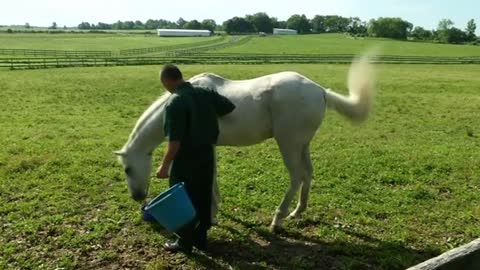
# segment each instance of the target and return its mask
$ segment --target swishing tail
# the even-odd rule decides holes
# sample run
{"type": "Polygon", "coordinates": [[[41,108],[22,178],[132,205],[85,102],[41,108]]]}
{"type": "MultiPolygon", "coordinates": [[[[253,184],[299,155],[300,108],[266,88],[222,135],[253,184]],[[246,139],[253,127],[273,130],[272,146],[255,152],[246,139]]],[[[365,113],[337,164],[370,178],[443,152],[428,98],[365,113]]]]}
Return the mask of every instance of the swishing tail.
{"type": "Polygon", "coordinates": [[[373,102],[374,90],[374,72],[367,55],[355,60],[350,69],[348,79],[349,97],[336,93],[329,89],[326,90],[327,107],[333,109],[352,121],[357,123],[365,121],[368,117],[373,102]]]}

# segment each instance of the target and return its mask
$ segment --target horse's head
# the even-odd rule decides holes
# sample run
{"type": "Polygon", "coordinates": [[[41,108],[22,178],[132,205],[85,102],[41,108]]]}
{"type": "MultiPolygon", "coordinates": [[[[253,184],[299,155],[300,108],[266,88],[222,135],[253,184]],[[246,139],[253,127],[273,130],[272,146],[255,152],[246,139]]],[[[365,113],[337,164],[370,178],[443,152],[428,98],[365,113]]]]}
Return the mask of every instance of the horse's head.
{"type": "Polygon", "coordinates": [[[137,201],[142,201],[147,197],[150,181],[150,174],[152,167],[151,165],[152,161],[152,154],[144,154],[136,153],[133,151],[127,151],[121,150],[115,152],[124,168],[127,180],[127,185],[130,192],[132,198],[137,201]]]}

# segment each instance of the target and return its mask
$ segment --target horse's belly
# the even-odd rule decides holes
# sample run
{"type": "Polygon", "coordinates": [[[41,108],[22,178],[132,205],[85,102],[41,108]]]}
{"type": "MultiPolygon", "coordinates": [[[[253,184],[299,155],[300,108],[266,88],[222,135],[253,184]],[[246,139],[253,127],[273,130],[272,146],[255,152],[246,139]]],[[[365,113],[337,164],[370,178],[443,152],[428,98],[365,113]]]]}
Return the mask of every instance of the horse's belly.
{"type": "Polygon", "coordinates": [[[238,105],[234,112],[220,119],[219,124],[220,132],[218,140],[218,145],[243,146],[257,144],[267,139],[272,137],[272,124],[270,114],[267,108],[258,104],[250,106],[246,106],[246,103],[241,105],[238,105]]]}

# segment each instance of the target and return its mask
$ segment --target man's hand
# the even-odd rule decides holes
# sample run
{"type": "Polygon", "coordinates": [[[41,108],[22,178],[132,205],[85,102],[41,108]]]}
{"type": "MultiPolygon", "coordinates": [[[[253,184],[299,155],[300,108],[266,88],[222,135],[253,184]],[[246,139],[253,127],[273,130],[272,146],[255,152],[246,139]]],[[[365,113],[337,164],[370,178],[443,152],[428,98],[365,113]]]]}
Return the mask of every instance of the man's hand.
{"type": "Polygon", "coordinates": [[[156,174],[157,178],[163,179],[169,177],[169,171],[172,163],[176,155],[180,148],[180,142],[178,141],[170,141],[167,147],[167,151],[163,160],[162,164],[158,169],[156,174]]]}
{"type": "Polygon", "coordinates": [[[169,177],[169,168],[165,166],[164,167],[163,165],[159,167],[156,173],[157,178],[161,179],[165,179],[169,177]]]}

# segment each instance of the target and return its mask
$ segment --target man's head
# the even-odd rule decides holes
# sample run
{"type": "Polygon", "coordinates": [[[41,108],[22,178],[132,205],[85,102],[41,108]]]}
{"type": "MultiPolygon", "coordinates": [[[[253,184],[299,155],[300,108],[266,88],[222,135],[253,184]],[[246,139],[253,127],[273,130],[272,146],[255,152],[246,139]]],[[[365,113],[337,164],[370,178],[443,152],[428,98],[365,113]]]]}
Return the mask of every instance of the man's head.
{"type": "Polygon", "coordinates": [[[179,84],[183,83],[183,76],[179,68],[174,65],[170,64],[168,64],[163,67],[160,73],[160,79],[164,87],[170,92],[176,91],[175,90],[179,84]]]}

